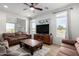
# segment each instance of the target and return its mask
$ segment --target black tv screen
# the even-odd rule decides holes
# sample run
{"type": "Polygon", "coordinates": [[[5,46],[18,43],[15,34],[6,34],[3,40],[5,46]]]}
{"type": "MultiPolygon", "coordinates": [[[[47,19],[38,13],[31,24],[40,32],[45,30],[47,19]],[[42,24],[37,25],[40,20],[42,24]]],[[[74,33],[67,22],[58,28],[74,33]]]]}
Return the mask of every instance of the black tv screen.
{"type": "Polygon", "coordinates": [[[36,33],[43,34],[49,34],[49,24],[45,24],[43,25],[37,25],[36,28],[36,33]]]}

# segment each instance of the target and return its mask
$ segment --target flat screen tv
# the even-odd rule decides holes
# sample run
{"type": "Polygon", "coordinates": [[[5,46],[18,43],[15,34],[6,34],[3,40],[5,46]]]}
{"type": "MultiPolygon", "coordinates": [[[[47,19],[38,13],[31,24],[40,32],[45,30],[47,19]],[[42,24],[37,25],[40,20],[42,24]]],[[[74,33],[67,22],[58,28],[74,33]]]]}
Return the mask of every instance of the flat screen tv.
{"type": "Polygon", "coordinates": [[[36,33],[43,34],[49,34],[49,24],[45,24],[43,25],[37,25],[36,28],[36,33]]]}

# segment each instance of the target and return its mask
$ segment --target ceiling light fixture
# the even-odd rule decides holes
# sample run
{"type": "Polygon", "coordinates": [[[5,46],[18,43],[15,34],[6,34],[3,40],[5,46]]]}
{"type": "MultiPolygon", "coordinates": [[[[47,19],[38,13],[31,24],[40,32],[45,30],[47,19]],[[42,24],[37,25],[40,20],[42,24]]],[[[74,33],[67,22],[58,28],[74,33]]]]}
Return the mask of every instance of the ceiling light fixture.
{"type": "Polygon", "coordinates": [[[4,8],[8,8],[8,6],[6,5],[3,6],[4,8]]]}
{"type": "Polygon", "coordinates": [[[34,10],[33,6],[32,8],[31,6],[30,10],[34,10]]]}

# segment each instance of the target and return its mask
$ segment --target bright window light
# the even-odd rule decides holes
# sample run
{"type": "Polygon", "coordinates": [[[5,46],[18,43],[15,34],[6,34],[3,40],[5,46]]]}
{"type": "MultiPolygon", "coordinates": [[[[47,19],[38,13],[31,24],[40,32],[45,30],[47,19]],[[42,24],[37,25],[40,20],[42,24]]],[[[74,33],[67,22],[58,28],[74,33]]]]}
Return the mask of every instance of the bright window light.
{"type": "Polygon", "coordinates": [[[15,32],[15,24],[11,23],[6,23],[6,32],[13,33],[15,32]]]}
{"type": "Polygon", "coordinates": [[[58,37],[65,38],[65,36],[67,25],[67,12],[65,10],[64,12],[60,12],[56,14],[56,26],[57,24],[56,29],[57,27],[56,33],[57,38],[58,37]]]}

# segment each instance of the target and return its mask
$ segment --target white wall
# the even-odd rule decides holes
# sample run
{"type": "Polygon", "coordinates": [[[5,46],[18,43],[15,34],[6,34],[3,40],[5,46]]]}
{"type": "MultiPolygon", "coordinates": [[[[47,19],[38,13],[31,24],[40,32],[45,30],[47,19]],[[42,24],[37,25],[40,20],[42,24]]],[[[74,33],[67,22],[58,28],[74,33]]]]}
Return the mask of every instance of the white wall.
{"type": "Polygon", "coordinates": [[[6,14],[2,12],[0,12],[0,34],[4,33],[5,31],[5,26],[6,18],[6,14]]]}
{"type": "Polygon", "coordinates": [[[78,4],[74,6],[73,5],[73,10],[71,10],[70,14],[71,22],[71,26],[72,38],[75,39],[77,38],[75,37],[79,37],[79,4],[78,4]]]}

